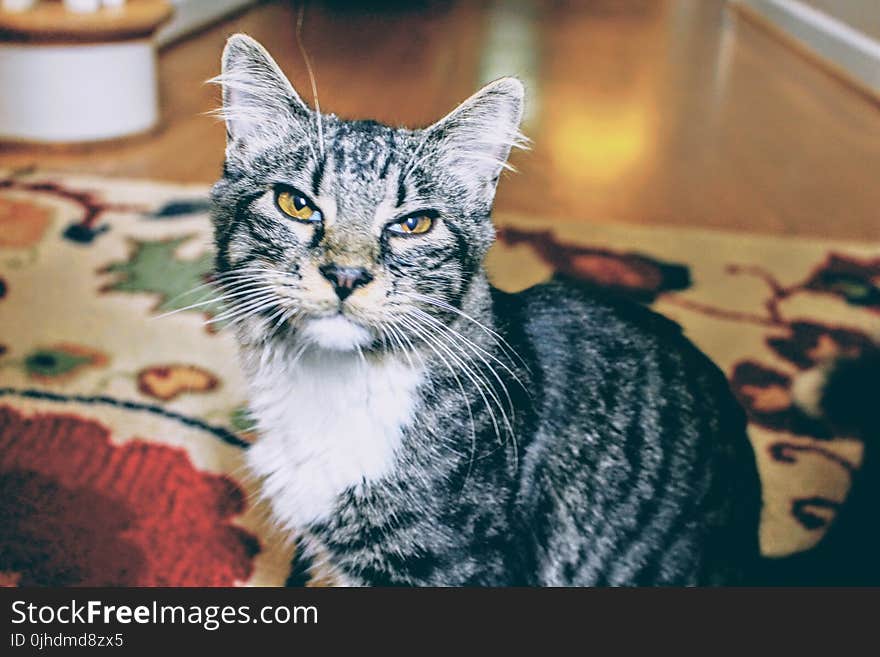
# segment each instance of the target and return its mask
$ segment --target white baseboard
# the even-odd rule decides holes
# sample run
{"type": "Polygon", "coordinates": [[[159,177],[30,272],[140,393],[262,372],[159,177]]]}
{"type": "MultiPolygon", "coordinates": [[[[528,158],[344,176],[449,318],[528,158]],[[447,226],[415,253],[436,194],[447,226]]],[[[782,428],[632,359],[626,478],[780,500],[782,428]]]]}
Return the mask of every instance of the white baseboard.
{"type": "Polygon", "coordinates": [[[797,0],[729,0],[732,4],[739,5],[756,14],[858,83],[865,86],[872,93],[880,95],[880,43],[847,24],[797,0]]]}
{"type": "Polygon", "coordinates": [[[158,46],[164,46],[189,34],[229,14],[251,5],[256,4],[257,0],[172,0],[175,7],[175,14],[171,21],[160,30],[157,36],[158,46]]]}

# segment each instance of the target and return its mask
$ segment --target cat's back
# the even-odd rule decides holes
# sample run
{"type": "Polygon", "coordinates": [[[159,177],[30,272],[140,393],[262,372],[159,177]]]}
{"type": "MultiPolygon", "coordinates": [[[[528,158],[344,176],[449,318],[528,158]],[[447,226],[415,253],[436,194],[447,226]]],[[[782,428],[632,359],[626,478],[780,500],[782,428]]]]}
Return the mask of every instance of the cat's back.
{"type": "Polygon", "coordinates": [[[496,294],[496,314],[517,342],[528,342],[527,349],[535,360],[544,385],[552,387],[557,377],[565,373],[576,375],[582,383],[593,383],[614,386],[618,381],[650,368],[652,364],[661,369],[657,375],[672,378],[683,375],[710,379],[727,391],[726,380],[718,368],[686,338],[678,324],[638,303],[597,289],[566,277],[556,276],[552,280],[515,294],[496,294]]]}
{"type": "Polygon", "coordinates": [[[760,491],[752,449],[745,434],[745,417],[732,395],[722,372],[685,337],[677,324],[636,303],[607,295],[562,277],[517,294],[497,296],[497,316],[517,317],[520,333],[509,323],[505,328],[530,356],[537,428],[524,458],[519,502],[534,537],[539,584],[687,584],[736,582],[746,564],[756,557],[760,491]]]}

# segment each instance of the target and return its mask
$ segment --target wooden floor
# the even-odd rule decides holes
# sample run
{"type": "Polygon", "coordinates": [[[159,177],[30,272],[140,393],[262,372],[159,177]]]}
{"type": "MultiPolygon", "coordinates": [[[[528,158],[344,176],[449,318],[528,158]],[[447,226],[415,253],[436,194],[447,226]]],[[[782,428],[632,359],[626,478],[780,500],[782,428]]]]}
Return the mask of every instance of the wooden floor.
{"type": "MultiPolygon", "coordinates": [[[[724,0],[597,0],[565,3],[517,2],[522,18],[511,31],[526,29],[535,46],[530,60],[504,48],[505,35],[489,40],[486,33],[500,23],[491,3],[386,1],[384,10],[355,10],[340,1],[310,2],[302,36],[315,66],[322,108],[347,117],[369,117],[397,124],[420,125],[439,117],[472,92],[487,58],[534,70],[510,70],[528,79],[536,114],[526,127],[535,147],[513,158],[520,172],[501,182],[497,207],[555,221],[603,221],[711,227],[779,234],[880,240],[880,108],[727,9],[724,0]]],[[[225,36],[242,30],[262,40],[306,98],[310,97],[305,69],[294,39],[296,9],[287,2],[269,2],[164,50],[160,57],[164,126],[153,135],[125,143],[53,151],[21,146],[2,146],[0,166],[27,166],[184,182],[213,182],[221,168],[223,128],[202,114],[216,106],[218,91],[201,83],[216,73],[225,36]]]]}

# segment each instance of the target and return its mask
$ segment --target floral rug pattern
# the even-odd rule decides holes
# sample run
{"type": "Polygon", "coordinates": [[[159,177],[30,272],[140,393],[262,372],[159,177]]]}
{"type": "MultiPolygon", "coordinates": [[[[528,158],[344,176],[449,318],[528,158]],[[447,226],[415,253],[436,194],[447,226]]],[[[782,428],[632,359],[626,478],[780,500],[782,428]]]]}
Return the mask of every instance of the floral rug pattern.
{"type": "MultiPolygon", "coordinates": [[[[294,541],[275,532],[243,467],[242,450],[252,440],[233,340],[223,329],[222,309],[210,296],[211,235],[204,187],[8,171],[0,182],[0,585],[282,585],[290,575],[294,541]]],[[[827,435],[824,429],[792,410],[789,389],[795,374],[832,355],[862,349],[880,329],[880,245],[848,244],[690,230],[579,223],[553,225],[538,218],[499,215],[500,238],[487,263],[495,284],[509,290],[523,289],[559,271],[632,296],[681,323],[688,335],[727,372],[734,392],[748,412],[765,493],[761,538],[765,554],[780,555],[808,548],[818,540],[847,491],[860,459],[859,443],[827,435]]],[[[313,572],[313,585],[323,581],[321,572],[313,572]]]]}

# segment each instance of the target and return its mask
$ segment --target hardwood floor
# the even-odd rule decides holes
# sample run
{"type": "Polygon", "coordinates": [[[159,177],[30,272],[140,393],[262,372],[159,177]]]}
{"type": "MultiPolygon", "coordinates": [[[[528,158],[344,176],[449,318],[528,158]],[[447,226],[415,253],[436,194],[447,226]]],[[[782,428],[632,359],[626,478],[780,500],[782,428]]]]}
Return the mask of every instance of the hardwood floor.
{"type": "MultiPolygon", "coordinates": [[[[368,117],[397,124],[420,125],[437,118],[475,90],[485,58],[522,67],[510,72],[534,81],[529,90],[537,112],[526,128],[534,149],[513,156],[519,172],[501,181],[497,209],[525,213],[551,221],[601,221],[696,226],[778,234],[880,240],[880,109],[755,26],[731,13],[723,0],[596,0],[576,2],[515,2],[525,18],[509,31],[528,29],[536,45],[531,72],[514,50],[521,40],[485,37],[500,21],[495,6],[487,2],[383,2],[381,10],[352,9],[348,3],[326,0],[308,4],[302,37],[316,71],[322,109],[351,117],[368,117]]],[[[184,182],[210,182],[217,177],[222,162],[223,128],[203,113],[217,106],[218,90],[201,83],[215,74],[225,36],[243,30],[265,43],[306,99],[310,98],[307,74],[294,39],[296,9],[291,3],[271,1],[164,50],[160,57],[164,125],[154,134],[122,143],[59,149],[1,146],[0,166],[27,166],[184,182]]]]}

